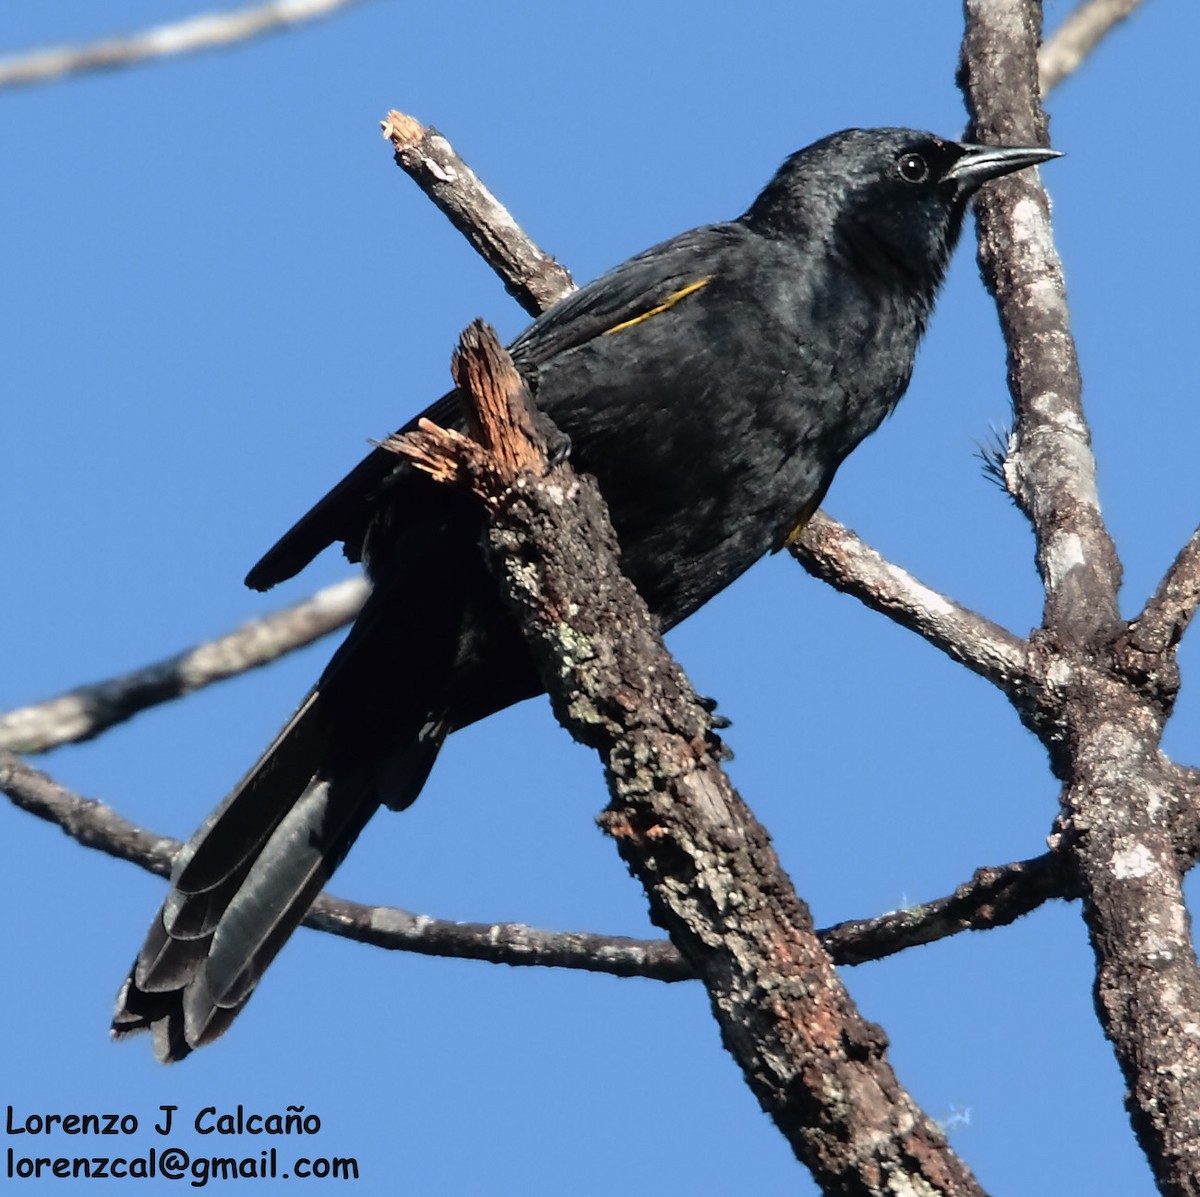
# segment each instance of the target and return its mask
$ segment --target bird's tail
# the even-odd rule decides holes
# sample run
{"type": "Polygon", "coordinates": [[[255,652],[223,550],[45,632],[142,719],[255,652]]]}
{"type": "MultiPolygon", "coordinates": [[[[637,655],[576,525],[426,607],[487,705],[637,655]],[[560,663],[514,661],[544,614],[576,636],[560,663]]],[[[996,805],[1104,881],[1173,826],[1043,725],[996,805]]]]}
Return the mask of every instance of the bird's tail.
{"type": "Polygon", "coordinates": [[[121,991],[111,1029],[116,1037],[150,1029],[158,1058],[167,1062],[181,1059],[193,1049],[220,1036],[247,1001],[262,974],[300,921],[386,794],[389,806],[400,808],[416,799],[446,734],[444,724],[431,717],[392,740],[397,746],[384,765],[386,784],[377,759],[329,766],[329,748],[319,689],[314,690],[251,771],[191,839],[174,864],[170,892],[121,991]]]}

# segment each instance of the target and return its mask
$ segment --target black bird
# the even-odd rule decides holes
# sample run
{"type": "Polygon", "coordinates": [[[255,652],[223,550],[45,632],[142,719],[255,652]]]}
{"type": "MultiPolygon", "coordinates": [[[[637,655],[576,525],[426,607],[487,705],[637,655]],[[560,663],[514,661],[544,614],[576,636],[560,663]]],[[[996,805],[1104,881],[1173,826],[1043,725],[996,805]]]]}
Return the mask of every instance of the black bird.
{"type": "MultiPolygon", "coordinates": [[[[789,543],[816,509],[842,460],[891,412],[909,382],[917,347],[973,192],[985,181],[1057,156],[1048,149],[965,145],[908,129],[849,129],[792,155],[740,219],[693,229],[629,260],[547,310],[509,348],[543,411],[569,439],[574,467],[597,477],[620,541],[622,566],[666,631],[691,614],[768,552],[789,543]]],[[[471,499],[431,480],[389,452],[377,449],[328,494],[252,568],[246,583],[262,590],[292,576],[336,540],[366,566],[374,588],[356,623],[302,706],[242,782],[195,834],[175,864],[171,889],[119,997],[112,1030],[119,1036],[150,1027],[160,1059],[176,1060],[224,1031],[379,804],[402,810],[416,798],[447,734],[543,689],[521,635],[501,603],[480,551],[483,514],[471,499]]],[[[423,413],[440,425],[460,425],[453,392],[423,413]]]]}

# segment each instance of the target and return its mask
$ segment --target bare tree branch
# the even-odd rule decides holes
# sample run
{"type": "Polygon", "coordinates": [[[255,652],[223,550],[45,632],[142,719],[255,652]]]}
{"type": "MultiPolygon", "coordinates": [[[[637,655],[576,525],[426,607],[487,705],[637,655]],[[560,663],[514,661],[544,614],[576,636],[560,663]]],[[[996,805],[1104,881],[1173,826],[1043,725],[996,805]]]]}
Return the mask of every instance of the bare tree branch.
{"type": "Polygon", "coordinates": [[[361,607],[368,589],[365,579],[355,577],[321,590],[305,601],[248,623],[226,636],[126,674],[102,682],[83,686],[48,701],[0,714],[0,747],[26,754],[42,753],[64,744],[87,740],[155,705],[176,699],[203,687],[272,662],[280,656],[308,644],[353,620],[361,607]]]}
{"type": "Polygon", "coordinates": [[[62,46],[29,52],[0,60],[0,89],[55,81],[65,76],[130,66],[149,61],[209,49],[226,48],[266,34],[287,30],[308,21],[329,16],[361,0],[274,0],[238,11],[203,14],[122,37],[114,37],[79,46],[62,46]]]}
{"type": "Polygon", "coordinates": [[[694,973],[668,939],[639,939],[582,932],[551,932],[515,923],[458,923],[413,914],[397,908],[368,906],[321,894],[303,922],[306,926],[384,949],[438,957],[468,959],[519,967],[557,968],[600,973],[624,978],[635,977],[672,983],[696,979],[694,973]]]}
{"type": "Polygon", "coordinates": [[[1083,896],[1083,909],[1097,961],[1095,996],[1102,1025],[1113,1046],[1127,1084],[1126,1104],[1135,1130],[1164,1195],[1200,1194],[1200,1037],[1197,1033],[1197,1013],[1200,1009],[1200,978],[1174,843],[1158,814],[1168,803],[1171,791],[1157,768],[1160,762],[1144,752],[1150,729],[1130,720],[1129,708],[1119,701],[1096,713],[1103,723],[1080,752],[1076,781],[1064,791],[1061,849],[1077,858],[1083,896]]]}
{"type": "Polygon", "coordinates": [[[846,966],[882,959],[913,947],[929,944],[968,930],[986,930],[1009,924],[1052,899],[1075,897],[1074,887],[1060,861],[1052,852],[1034,858],[997,867],[979,868],[970,880],[957,888],[952,895],[866,920],[845,921],[819,932],[822,943],[836,964],[846,966]]]}
{"type": "MultiPolygon", "coordinates": [[[[695,973],[668,940],[646,940],[584,932],[553,932],[513,923],[460,923],[412,913],[396,907],[368,905],[322,893],[316,900],[304,924],[318,930],[389,950],[524,966],[568,968],[671,982],[696,978],[695,973]]],[[[836,965],[856,965],[967,931],[1008,924],[1050,898],[1072,896],[1050,854],[1033,860],[983,869],[949,896],[874,918],[842,922],[817,933],[836,965]]],[[[55,825],[84,846],[131,863],[162,877],[169,875],[180,841],[137,827],[106,804],[77,795],[5,750],[0,748],[0,788],[17,807],[55,825]]]]}
{"type": "MultiPolygon", "coordinates": [[[[1002,467],[1005,484],[1034,527],[1039,572],[1045,589],[1044,628],[1057,638],[1078,646],[1118,625],[1117,596],[1121,567],[1100,514],[1090,434],[1081,404],[1081,384],[1075,343],[1070,330],[1062,268],[1052,239],[1048,199],[1035,170],[1028,170],[987,184],[975,199],[981,271],[996,301],[1008,353],[1010,383],[1017,420],[1002,467]]],[[[1009,103],[1013,96],[1036,93],[1036,64],[1029,54],[1001,54],[980,32],[988,21],[1014,44],[1020,36],[1036,36],[1041,9],[997,0],[967,0],[968,29],[964,45],[962,71],[974,140],[997,144],[1046,144],[1046,119],[1040,107],[1009,103]]]]}
{"type": "MultiPolygon", "coordinates": [[[[696,979],[696,974],[669,940],[644,940],[579,932],[554,933],[519,924],[454,923],[394,908],[359,904],[325,894],[318,899],[305,925],[384,949],[523,966],[570,968],[669,982],[696,979]]],[[[969,931],[980,931],[1008,925],[1050,900],[1074,897],[1057,859],[1050,853],[1029,860],[980,869],[951,895],[870,919],[848,920],[817,931],[821,943],[835,965],[852,966],[881,959],[969,931]]]]}
{"type": "Polygon", "coordinates": [[[1200,605],[1200,527],[1198,527],[1180,552],[1162,580],[1156,592],[1130,626],[1128,639],[1141,651],[1148,654],[1162,654],[1172,651],[1181,639],[1200,605]]]}
{"type": "MultiPolygon", "coordinates": [[[[997,302],[1007,346],[1018,423],[1003,470],[1006,482],[1034,526],[1046,595],[1045,636],[1038,641],[1048,718],[1038,728],[1063,785],[1057,852],[1073,865],[1095,954],[1097,1010],[1126,1079],[1131,1120],[1164,1194],[1200,1194],[1200,980],[1171,820],[1191,795],[1191,775],[1163,758],[1159,744],[1172,693],[1155,675],[1173,669],[1173,637],[1194,611],[1194,544],[1186,547],[1149,607],[1147,640],[1159,642],[1159,660],[1129,660],[1128,643],[1116,610],[1119,565],[1096,499],[1094,465],[1080,402],[1080,381],[1045,195],[1028,177],[987,187],[977,200],[981,268],[997,302]]],[[[979,140],[1030,144],[1046,132],[1035,76],[1040,17],[1039,0],[967,0],[962,84],[979,140]]]]}
{"type": "Polygon", "coordinates": [[[499,276],[505,288],[530,315],[537,315],[575,287],[568,272],[556,260],[538,248],[440,133],[424,127],[414,118],[393,110],[382,123],[384,136],[394,147],[395,159],[499,276]]]}
{"type": "MultiPolygon", "coordinates": [[[[287,30],[307,21],[327,17],[362,0],[273,0],[241,11],[203,14],[129,35],[76,46],[61,46],[23,53],[0,60],[0,88],[54,82],[66,76],[132,66],[158,59],[210,49],[227,48],[263,35],[287,30]]],[[[1141,0],[1085,0],[1047,43],[1038,59],[1044,95],[1075,71],[1116,24],[1130,16],[1141,0]]]]}
{"type": "MultiPolygon", "coordinates": [[[[304,924],[325,932],[388,949],[514,965],[567,968],[668,981],[688,980],[694,975],[668,941],[568,932],[549,932],[517,924],[464,924],[412,914],[394,907],[366,906],[323,893],[315,901],[304,924]]],[[[0,748],[0,789],[21,809],[55,825],[82,844],[164,877],[169,876],[174,858],[183,846],[180,841],[141,829],[106,804],[75,794],[5,750],[0,748]]]]}
{"type": "Polygon", "coordinates": [[[545,443],[533,434],[530,394],[489,328],[476,324],[464,333],[457,356],[456,381],[482,427],[499,400],[513,412],[483,438],[488,445],[509,444],[515,469],[489,451],[486,462],[456,439],[425,429],[419,445],[399,441],[392,446],[441,478],[466,478],[490,510],[488,541],[502,590],[522,622],[557,715],[576,739],[595,748],[604,762],[612,799],[601,821],[649,897],[652,919],[665,929],[705,985],[726,1046],[762,1105],[825,1191],[866,1194],[912,1192],[979,1195],[976,1181],[897,1080],[885,1059],[882,1032],[861,1018],[816,938],[807,909],[795,894],[764,831],[721,771],[709,714],[668,654],[644,602],[617,568],[617,541],[596,487],[564,464],[549,466],[545,443]],[[489,392],[492,403],[476,403],[479,392],[489,392]]]}
{"type": "Polygon", "coordinates": [[[1011,695],[1027,682],[1029,672],[1028,645],[1012,633],[930,589],[870,548],[853,532],[818,511],[792,548],[792,554],[811,574],[926,639],[936,647],[1011,695]]]}
{"type": "Polygon", "coordinates": [[[1142,0],[1083,0],[1039,50],[1037,61],[1040,87],[1043,97],[1077,70],[1103,39],[1121,22],[1129,17],[1139,6],[1142,0]]]}
{"type": "MultiPolygon", "coordinates": [[[[412,118],[393,111],[383,123],[385,134],[394,145],[397,161],[461,230],[527,310],[535,314],[574,288],[568,273],[550,257],[537,248],[440,134],[424,128],[412,118]]],[[[123,678],[86,687],[54,700],[0,716],[0,746],[27,753],[46,751],[58,745],[92,737],[147,705],[183,695],[197,686],[154,677],[179,661],[161,663],[123,678]],[[150,696],[143,704],[138,694],[150,696]]],[[[958,607],[949,624],[957,624],[958,638],[950,634],[943,597],[908,586],[905,600],[882,598],[874,608],[921,634],[999,684],[1014,666],[1017,641],[1004,641],[1007,632],[972,643],[957,613],[970,614],[958,607]]],[[[800,558],[811,571],[867,602],[870,588],[852,589],[844,567],[845,548],[854,542],[853,535],[823,515],[817,525],[824,530],[821,539],[811,535],[800,558]]],[[[206,680],[218,680],[265,662],[249,655],[242,666],[219,670],[206,680]]],[[[294,641],[282,640],[277,655],[310,642],[303,634],[294,641]]],[[[907,578],[901,571],[878,558],[877,569],[907,578]]],[[[223,640],[211,647],[218,657],[226,655],[223,640]]],[[[204,658],[208,645],[193,650],[196,659],[204,658]]],[[[984,622],[975,629],[995,627],[984,622]]],[[[321,594],[311,602],[322,603],[321,594]]]]}
{"type": "Polygon", "coordinates": [[[0,747],[0,789],[21,809],[57,826],[81,844],[122,860],[126,860],[160,876],[169,876],[173,856],[183,846],[177,841],[142,830],[104,803],[75,794],[24,762],[7,750],[0,747]]]}

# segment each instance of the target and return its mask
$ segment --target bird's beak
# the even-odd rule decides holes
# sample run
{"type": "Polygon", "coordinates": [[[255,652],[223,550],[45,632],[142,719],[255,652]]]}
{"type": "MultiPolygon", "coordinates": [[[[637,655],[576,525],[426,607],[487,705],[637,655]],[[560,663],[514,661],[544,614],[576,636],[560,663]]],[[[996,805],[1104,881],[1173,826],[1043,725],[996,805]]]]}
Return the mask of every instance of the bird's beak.
{"type": "Polygon", "coordinates": [[[1038,147],[1010,147],[977,145],[962,143],[963,154],[945,173],[943,181],[956,183],[960,191],[971,192],[987,181],[1060,156],[1059,152],[1051,149],[1038,147]]]}

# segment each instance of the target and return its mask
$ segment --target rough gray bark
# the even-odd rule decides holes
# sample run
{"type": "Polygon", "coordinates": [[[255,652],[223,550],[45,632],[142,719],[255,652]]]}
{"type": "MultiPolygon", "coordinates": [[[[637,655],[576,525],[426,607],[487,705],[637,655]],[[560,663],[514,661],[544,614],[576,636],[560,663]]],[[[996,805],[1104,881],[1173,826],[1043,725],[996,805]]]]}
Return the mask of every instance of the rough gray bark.
{"type": "MultiPolygon", "coordinates": [[[[1075,346],[1069,330],[1063,273],[1053,248],[1048,201],[1033,171],[987,188],[977,201],[980,266],[996,302],[1007,346],[1016,424],[1002,468],[1006,485],[1033,527],[1046,599],[1032,703],[1022,713],[1042,739],[1063,789],[1055,849],[1076,877],[1096,958],[1096,1006],[1126,1079],[1131,1120],[1164,1194],[1200,1194],[1200,980],[1181,878],[1193,861],[1178,856],[1178,827],[1194,790],[1192,774],[1164,758],[1159,745],[1179,681],[1174,647],[1195,610],[1198,589],[1196,536],[1183,550],[1138,625],[1128,629],[1117,611],[1120,565],[1101,515],[1075,346]]],[[[975,138],[986,141],[1044,142],[1047,126],[1037,87],[1037,45],[1042,11],[1036,0],[967,0],[962,79],[975,138]]]]}
{"type": "Polygon", "coordinates": [[[705,985],[724,1041],[756,1096],[825,1192],[832,1194],[979,1194],[983,1191],[947,1144],[942,1130],[920,1110],[886,1063],[883,1031],[860,1017],[814,932],[808,909],[797,897],[763,829],[727,780],[708,711],[668,653],[644,602],[618,569],[618,545],[598,490],[564,463],[550,467],[525,384],[490,329],[477,323],[464,333],[456,359],[455,381],[464,394],[471,440],[423,422],[419,431],[384,442],[443,482],[469,486],[489,509],[488,543],[501,588],[522,623],[558,717],[577,739],[597,749],[605,766],[611,800],[600,821],[649,897],[651,914],[705,985]]]}
{"type": "MultiPolygon", "coordinates": [[[[928,589],[829,519],[817,518],[796,554],[811,571],[903,625],[1000,687],[1045,745],[1064,790],[1050,855],[982,871],[949,898],[825,931],[820,941],[841,962],[871,959],[968,928],[1001,925],[1050,897],[1081,897],[1097,960],[1096,1005],[1128,1082],[1131,1120],[1165,1194],[1198,1193],[1200,1082],[1197,967],[1179,880],[1200,853],[1200,773],[1164,758],[1158,743],[1180,684],[1175,650],[1200,601],[1200,528],[1182,550],[1138,618],[1124,624],[1115,604],[1121,568],[1101,515],[1062,276],[1053,247],[1046,196],[1030,174],[990,185],[979,199],[981,264],[998,304],[1008,348],[1017,424],[998,470],[1033,527],[1046,596],[1043,626],[1026,640],[928,589]]],[[[908,1106],[881,1058],[882,1037],[868,1024],[796,1026],[782,997],[846,1015],[811,948],[806,911],[792,896],[770,892],[750,905],[752,927],[741,926],[746,887],[778,867],[764,834],[716,781],[704,716],[689,705],[685,680],[668,664],[591,658],[600,633],[583,641],[557,616],[543,630],[567,660],[565,717],[605,754],[616,794],[605,823],[686,955],[664,945],[596,936],[552,936],[530,928],[457,925],[322,896],[309,924],[386,947],[676,979],[697,972],[708,982],[722,1030],[755,1090],[830,1192],[973,1192],[972,1182],[908,1106]],[[663,753],[681,796],[671,804],[642,776],[646,755],[663,753]],[[592,691],[612,666],[620,678],[615,702],[592,691]],[[855,1122],[805,1095],[824,1086],[855,1122]],[[780,947],[799,952],[767,976],[760,967],[780,947]],[[662,711],[643,713],[635,698],[650,686],[662,711]],[[631,718],[635,738],[623,747],[616,728],[631,718]],[[802,1060],[809,1091],[789,1078],[802,1060]],[[712,826],[697,831],[690,819],[715,815],[712,826]]],[[[962,76],[977,138],[1030,142],[1046,131],[1036,89],[1060,82],[1134,5],[1133,0],[1087,0],[1037,55],[1041,10],[1033,0],[968,0],[962,76]]],[[[528,312],[540,311],[573,287],[567,272],[535,247],[440,135],[393,113],[384,126],[400,163],[487,259],[528,312]]],[[[177,844],[130,825],[104,805],[80,799],[0,750],[0,788],[83,843],[164,873],[177,844]]],[[[107,709],[113,723],[140,708],[128,697],[153,692],[157,702],[187,692],[196,674],[181,668],[166,687],[135,676],[107,709]]],[[[552,573],[537,578],[554,595],[570,594],[573,578],[552,573]]],[[[100,723],[78,720],[78,695],[71,695],[72,735],[102,731],[100,723]]],[[[533,519],[554,520],[557,498],[542,512],[532,490],[522,496],[533,519]]],[[[64,723],[25,742],[30,751],[53,747],[64,723]]],[[[495,534],[502,552],[524,534],[500,521],[495,534]]],[[[213,681],[255,663],[252,655],[206,674],[213,681]]]]}

